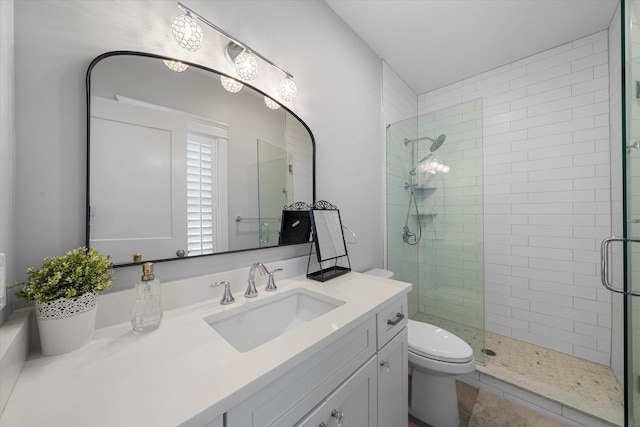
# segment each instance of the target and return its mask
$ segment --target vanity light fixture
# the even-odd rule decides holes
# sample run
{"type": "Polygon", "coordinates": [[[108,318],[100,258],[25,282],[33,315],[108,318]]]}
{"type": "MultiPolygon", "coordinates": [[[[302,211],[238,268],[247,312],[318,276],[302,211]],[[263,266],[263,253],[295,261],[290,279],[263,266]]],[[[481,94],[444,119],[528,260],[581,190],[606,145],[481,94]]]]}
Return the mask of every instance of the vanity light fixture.
{"type": "Polygon", "coordinates": [[[285,101],[291,101],[295,99],[297,95],[297,87],[291,76],[287,75],[279,84],[278,92],[281,99],[285,101]]]}
{"type": "Polygon", "coordinates": [[[258,74],[258,58],[282,73],[286,76],[280,83],[277,91],[280,99],[284,101],[293,101],[297,95],[297,88],[292,75],[276,65],[271,61],[247,45],[231,35],[179,1],[178,6],[185,14],[175,18],[172,24],[172,30],[175,38],[182,47],[191,51],[197,51],[203,44],[203,32],[197,21],[198,20],[211,27],[230,40],[227,46],[226,53],[233,63],[240,78],[246,81],[250,81],[256,78],[258,74]]]}
{"type": "Polygon", "coordinates": [[[270,98],[266,96],[264,96],[264,101],[267,107],[274,110],[280,108],[280,105],[276,102],[270,98]]]}
{"type": "Polygon", "coordinates": [[[186,14],[177,16],[173,21],[171,27],[173,36],[181,47],[192,52],[199,50],[202,46],[203,38],[203,32],[201,27],[187,10],[186,14]]]}
{"type": "Polygon", "coordinates": [[[253,80],[257,77],[258,73],[258,63],[256,57],[249,51],[245,49],[235,58],[234,62],[238,76],[245,81],[249,81],[253,80]]]}
{"type": "Polygon", "coordinates": [[[222,86],[229,92],[232,93],[237,93],[243,88],[243,84],[236,80],[222,75],[220,77],[222,86]]]}
{"type": "Polygon", "coordinates": [[[423,163],[419,169],[420,170],[426,172],[430,174],[434,174],[439,173],[446,174],[450,172],[450,167],[446,165],[441,161],[437,159],[434,159],[428,162],[423,163]]]}
{"type": "Polygon", "coordinates": [[[183,63],[179,61],[168,60],[164,60],[165,65],[171,70],[177,72],[181,72],[185,71],[188,67],[188,65],[183,63]]]}

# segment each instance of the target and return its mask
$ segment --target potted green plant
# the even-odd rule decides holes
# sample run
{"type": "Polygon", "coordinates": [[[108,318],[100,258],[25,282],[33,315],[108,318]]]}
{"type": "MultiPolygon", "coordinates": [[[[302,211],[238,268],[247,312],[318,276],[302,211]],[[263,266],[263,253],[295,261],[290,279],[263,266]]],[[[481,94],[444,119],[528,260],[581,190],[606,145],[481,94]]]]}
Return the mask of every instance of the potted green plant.
{"type": "Polygon", "coordinates": [[[34,302],[42,352],[46,356],[62,354],[79,348],[90,341],[95,327],[98,293],[111,287],[113,279],[113,264],[108,257],[94,248],[88,249],[80,247],[61,256],[45,258],[43,265],[39,268],[29,268],[27,272],[27,281],[13,284],[20,287],[15,296],[34,302]]]}

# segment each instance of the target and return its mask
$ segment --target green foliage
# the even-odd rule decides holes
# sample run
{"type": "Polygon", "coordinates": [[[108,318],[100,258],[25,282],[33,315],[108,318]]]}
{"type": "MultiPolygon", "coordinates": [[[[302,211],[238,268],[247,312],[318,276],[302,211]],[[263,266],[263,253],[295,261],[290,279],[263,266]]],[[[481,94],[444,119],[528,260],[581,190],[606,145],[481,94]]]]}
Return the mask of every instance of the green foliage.
{"type": "Polygon", "coordinates": [[[87,292],[101,292],[111,287],[113,279],[113,265],[108,256],[102,254],[94,248],[88,249],[81,247],[68,252],[62,256],[45,258],[44,263],[39,269],[29,268],[27,272],[28,281],[11,285],[23,287],[15,294],[19,297],[30,301],[49,302],[60,298],[77,299],[87,292]]]}

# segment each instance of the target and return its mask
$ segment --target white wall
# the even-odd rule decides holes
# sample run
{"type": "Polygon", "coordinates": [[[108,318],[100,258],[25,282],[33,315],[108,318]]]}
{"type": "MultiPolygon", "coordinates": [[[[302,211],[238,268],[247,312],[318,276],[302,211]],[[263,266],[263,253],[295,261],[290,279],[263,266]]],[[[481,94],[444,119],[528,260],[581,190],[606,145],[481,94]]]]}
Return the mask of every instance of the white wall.
{"type": "Polygon", "coordinates": [[[485,305],[487,330],[608,365],[611,345],[611,295],[599,283],[599,242],[610,233],[609,100],[608,51],[607,31],[595,34],[419,96],[419,114],[479,97],[483,98],[484,133],[485,265],[485,305]]]}
{"type": "MultiPolygon", "coordinates": [[[[0,253],[6,253],[6,279],[7,283],[13,282],[15,273],[14,224],[14,162],[15,140],[14,115],[14,37],[13,33],[14,21],[13,15],[14,9],[14,1],[0,1],[0,253]]],[[[10,309],[10,305],[0,309],[0,325],[2,323],[10,309]]]]}
{"type": "MultiPolygon", "coordinates": [[[[213,30],[205,29],[208,43],[200,52],[191,53],[181,50],[172,39],[169,29],[170,22],[179,12],[174,1],[52,1],[20,0],[15,3],[16,79],[16,218],[13,224],[16,236],[17,271],[22,276],[28,267],[39,265],[44,257],[59,254],[84,243],[85,169],[85,123],[84,80],[86,69],[92,59],[103,52],[113,50],[139,50],[168,55],[195,62],[230,73],[232,69],[223,56],[220,39],[213,30]]],[[[380,61],[323,1],[194,1],[189,6],[293,74],[299,90],[299,97],[288,106],[310,126],[317,143],[317,198],[328,200],[339,206],[344,223],[358,235],[359,244],[349,246],[352,268],[360,271],[383,265],[381,187],[383,178],[378,169],[369,166],[381,164],[380,108],[381,90],[380,61]]],[[[268,261],[307,253],[305,248],[279,248],[161,264],[156,267],[157,277],[166,280],[249,265],[256,260],[268,261]]],[[[254,85],[271,94],[281,76],[265,67],[254,85]]],[[[129,287],[139,275],[138,270],[118,269],[117,288],[129,287]]]]}

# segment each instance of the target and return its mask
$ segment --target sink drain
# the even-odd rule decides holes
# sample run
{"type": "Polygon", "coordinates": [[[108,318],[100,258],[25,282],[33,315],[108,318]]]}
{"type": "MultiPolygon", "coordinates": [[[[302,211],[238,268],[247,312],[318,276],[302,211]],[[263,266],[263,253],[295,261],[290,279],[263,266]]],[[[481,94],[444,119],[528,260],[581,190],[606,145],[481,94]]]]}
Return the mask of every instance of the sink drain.
{"type": "Polygon", "coordinates": [[[490,349],[484,348],[480,351],[488,356],[496,356],[497,354],[496,352],[490,349]]]}

